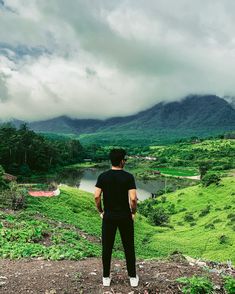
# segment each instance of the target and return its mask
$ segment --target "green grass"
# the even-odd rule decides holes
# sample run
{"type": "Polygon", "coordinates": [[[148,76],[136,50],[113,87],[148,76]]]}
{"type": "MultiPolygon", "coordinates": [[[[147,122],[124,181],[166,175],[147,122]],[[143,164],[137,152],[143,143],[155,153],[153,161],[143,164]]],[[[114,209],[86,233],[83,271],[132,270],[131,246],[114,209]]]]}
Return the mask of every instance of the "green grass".
{"type": "Polygon", "coordinates": [[[235,225],[234,221],[235,219],[235,196],[234,194],[235,178],[224,178],[219,186],[212,185],[206,188],[199,186],[190,187],[167,195],[167,202],[162,204],[165,208],[171,203],[175,204],[176,213],[171,216],[170,224],[174,229],[164,228],[161,234],[156,234],[152,241],[152,246],[163,255],[165,256],[174,250],[178,250],[190,256],[218,261],[222,261],[231,260],[235,263],[235,233],[234,235],[235,225]],[[192,213],[195,219],[193,227],[190,222],[185,222],[184,217],[187,212],[192,213]],[[210,212],[204,216],[198,216],[209,204],[211,207],[210,212]],[[221,243],[221,238],[227,240],[221,243]],[[186,208],[186,212],[181,210],[186,208]]]}
{"type": "MultiPolygon", "coordinates": [[[[92,256],[101,256],[101,245],[98,243],[92,243],[81,238],[77,230],[85,232],[98,239],[101,235],[101,220],[96,210],[92,194],[70,187],[62,186],[60,196],[52,198],[41,198],[27,197],[27,209],[13,215],[9,215],[6,211],[0,211],[0,256],[5,257],[16,258],[34,256],[40,256],[51,259],[77,259],[92,256]],[[47,246],[43,246],[44,235],[49,235],[50,244],[47,246]],[[65,229],[64,226],[70,226],[65,229]]],[[[140,217],[136,224],[136,240],[137,254],[139,258],[151,258],[155,257],[155,250],[148,246],[148,241],[155,233],[156,228],[153,227],[140,217]]],[[[124,258],[119,234],[118,233],[114,248],[114,256],[120,258],[124,258]]]]}
{"type": "MultiPolygon", "coordinates": [[[[235,234],[234,213],[235,209],[234,178],[223,178],[219,186],[212,185],[206,188],[199,185],[183,189],[173,193],[167,194],[167,202],[160,204],[166,207],[171,203],[175,204],[176,213],[170,216],[170,227],[159,227],[150,225],[144,216],[138,215],[135,221],[136,253],[138,259],[158,258],[165,257],[176,250],[190,256],[218,261],[235,260],[235,234]],[[184,221],[184,217],[187,212],[193,213],[196,225],[184,221]],[[210,212],[202,216],[198,216],[210,204],[210,212]]],[[[62,185],[60,196],[52,198],[36,198],[28,196],[26,210],[11,215],[5,211],[0,211],[0,256],[14,258],[34,256],[40,256],[51,259],[77,259],[92,256],[101,256],[101,245],[84,239],[79,235],[82,230],[97,239],[101,236],[101,220],[95,208],[93,194],[62,185]],[[44,245],[45,237],[49,243],[44,245]]],[[[114,257],[124,258],[119,234],[115,242],[114,257]]]]}

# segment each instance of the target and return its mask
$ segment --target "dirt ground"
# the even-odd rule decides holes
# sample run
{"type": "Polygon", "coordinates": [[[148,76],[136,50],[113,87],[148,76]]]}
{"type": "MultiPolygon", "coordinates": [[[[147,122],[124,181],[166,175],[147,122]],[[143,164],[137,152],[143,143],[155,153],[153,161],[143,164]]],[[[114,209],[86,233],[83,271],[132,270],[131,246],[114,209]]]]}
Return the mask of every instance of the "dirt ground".
{"type": "Polygon", "coordinates": [[[187,262],[181,261],[137,261],[137,270],[140,277],[140,282],[138,288],[131,288],[129,282],[124,261],[116,260],[112,260],[112,281],[110,287],[103,287],[101,283],[102,277],[102,268],[101,259],[93,258],[77,261],[70,261],[66,260],[60,261],[50,261],[38,259],[20,260],[16,260],[0,259],[0,293],[12,294],[22,293],[66,294],[81,293],[85,294],[100,293],[108,294],[115,293],[132,294],[141,293],[148,294],[152,293],[156,294],[181,293],[181,285],[175,281],[176,278],[184,276],[201,275],[209,275],[210,277],[217,286],[215,293],[225,293],[221,289],[222,281],[218,272],[209,271],[195,265],[191,265],[187,262]]]}

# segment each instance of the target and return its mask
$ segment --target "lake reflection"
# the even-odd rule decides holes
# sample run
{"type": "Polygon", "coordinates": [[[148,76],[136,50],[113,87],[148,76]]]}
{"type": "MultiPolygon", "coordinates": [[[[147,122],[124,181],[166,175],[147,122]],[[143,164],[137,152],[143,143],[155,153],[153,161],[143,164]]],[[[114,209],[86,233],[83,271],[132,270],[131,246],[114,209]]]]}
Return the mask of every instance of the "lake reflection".
{"type": "MultiPolygon", "coordinates": [[[[101,173],[105,170],[97,169],[84,169],[86,170],[78,171],[72,171],[64,172],[59,176],[57,180],[58,182],[72,186],[75,186],[82,190],[93,193],[95,188],[96,181],[100,173],[101,173]]],[[[151,193],[156,193],[159,189],[163,189],[165,187],[165,183],[164,179],[160,179],[154,180],[150,180],[146,181],[140,180],[136,180],[137,191],[137,195],[139,200],[144,200],[150,197],[151,197],[151,193]]]]}

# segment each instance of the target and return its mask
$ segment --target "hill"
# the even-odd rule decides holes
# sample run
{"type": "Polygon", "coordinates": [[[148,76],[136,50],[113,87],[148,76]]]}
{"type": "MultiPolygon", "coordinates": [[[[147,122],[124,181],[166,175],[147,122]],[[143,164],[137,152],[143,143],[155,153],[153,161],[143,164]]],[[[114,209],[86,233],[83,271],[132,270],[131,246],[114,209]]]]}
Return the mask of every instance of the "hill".
{"type": "MultiPolygon", "coordinates": [[[[92,194],[73,188],[62,186],[60,196],[52,198],[39,198],[27,197],[27,208],[21,211],[0,210],[0,259],[0,268],[4,268],[0,277],[0,288],[7,293],[25,293],[29,291],[44,291],[44,293],[72,293],[79,290],[79,293],[102,293],[105,289],[100,285],[101,277],[101,220],[95,208],[92,194]]],[[[170,225],[166,226],[152,226],[144,216],[138,214],[135,223],[135,227],[137,262],[137,268],[141,278],[139,287],[132,293],[182,293],[183,285],[175,280],[183,276],[208,276],[223,294],[224,279],[218,274],[234,275],[233,269],[217,262],[230,260],[234,263],[234,246],[235,242],[234,227],[234,210],[235,206],[234,191],[235,178],[229,177],[223,179],[219,186],[211,185],[205,188],[200,185],[183,189],[173,193],[167,194],[167,198],[159,204],[167,209],[171,207],[170,225]],[[213,260],[213,262],[192,263],[180,255],[172,255],[169,260],[159,260],[159,258],[168,257],[174,252],[180,252],[185,255],[206,260],[213,260]],[[186,214],[194,216],[192,221],[184,219],[186,214]]],[[[114,258],[112,266],[113,280],[110,293],[127,293],[131,291],[125,270],[124,257],[120,241],[120,236],[118,235],[115,243],[114,258]]],[[[154,206],[157,204],[147,200],[154,206]]]]}
{"type": "MultiPolygon", "coordinates": [[[[137,258],[154,258],[165,257],[176,250],[193,257],[200,257],[217,261],[235,260],[234,252],[235,248],[234,221],[234,212],[235,204],[233,187],[235,182],[234,177],[224,178],[219,186],[211,185],[205,188],[199,185],[183,189],[167,195],[167,201],[162,203],[163,207],[174,207],[170,220],[170,226],[160,227],[151,225],[142,214],[137,216],[135,229],[137,254],[137,258]],[[190,213],[194,216],[192,221],[185,220],[185,215],[190,213]]],[[[27,197],[27,208],[19,213],[11,214],[1,211],[0,215],[2,230],[0,237],[0,256],[14,258],[36,256],[43,256],[50,259],[75,259],[88,256],[100,256],[100,239],[101,232],[100,228],[101,222],[94,206],[92,194],[73,188],[64,186],[60,196],[53,198],[39,198],[27,197]],[[82,239],[81,235],[87,234],[88,238],[82,239]]],[[[120,250],[120,237],[118,237],[115,247],[116,257],[123,258],[123,254],[120,250]]]]}
{"type": "MultiPolygon", "coordinates": [[[[93,142],[98,143],[105,144],[125,142],[131,142],[136,144],[172,142],[180,138],[196,136],[209,136],[235,130],[235,110],[232,105],[223,99],[213,95],[197,96],[199,95],[191,95],[180,101],[167,103],[160,102],[151,108],[131,116],[110,118],[105,120],[89,119],[74,119],[64,116],[45,121],[33,122],[29,124],[32,129],[38,132],[77,134],[82,142],[87,143],[93,142]]],[[[15,121],[16,124],[20,123],[15,121]]]]}

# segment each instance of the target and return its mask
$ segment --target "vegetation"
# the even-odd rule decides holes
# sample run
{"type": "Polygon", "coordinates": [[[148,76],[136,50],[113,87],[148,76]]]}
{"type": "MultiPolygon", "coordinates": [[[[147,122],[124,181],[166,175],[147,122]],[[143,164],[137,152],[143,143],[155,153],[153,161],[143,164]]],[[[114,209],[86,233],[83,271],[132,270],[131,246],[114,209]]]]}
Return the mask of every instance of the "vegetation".
{"type": "MultiPolygon", "coordinates": [[[[23,210],[10,214],[3,210],[0,213],[0,257],[18,258],[22,257],[41,256],[47,259],[77,259],[92,256],[101,256],[101,250],[100,238],[101,234],[101,220],[95,208],[94,200],[92,194],[76,189],[65,186],[62,187],[60,196],[51,198],[41,198],[27,197],[27,207],[23,210]],[[84,234],[88,234],[88,238],[83,238],[84,234]]],[[[149,247],[149,238],[155,234],[155,229],[140,217],[137,221],[136,226],[136,240],[137,254],[138,258],[151,258],[156,257],[155,250],[149,247]],[[145,244],[144,248],[141,244],[145,244]]],[[[120,237],[118,234],[115,246],[115,257],[124,258],[120,237]]]]}
{"type": "Polygon", "coordinates": [[[169,217],[169,221],[166,226],[156,226],[158,233],[154,235],[151,241],[151,246],[155,246],[155,250],[163,256],[167,256],[171,252],[175,250],[182,252],[187,255],[199,258],[203,258],[217,261],[230,260],[235,261],[233,253],[235,249],[235,221],[234,215],[235,203],[233,188],[235,183],[234,177],[222,178],[219,185],[212,184],[207,187],[200,185],[179,190],[173,193],[165,194],[167,200],[163,202],[159,199],[149,199],[142,202],[139,206],[139,212],[150,221],[150,215],[147,213],[150,206],[152,212],[155,208],[158,213],[159,207],[163,208],[169,217]]]}
{"type": "Polygon", "coordinates": [[[9,124],[3,124],[0,128],[0,163],[6,171],[13,174],[30,175],[32,171],[41,171],[46,172],[51,168],[60,165],[70,164],[81,161],[85,156],[83,148],[78,140],[62,140],[48,139],[28,129],[28,127],[24,124],[18,129],[9,124]]]}
{"type": "Polygon", "coordinates": [[[234,294],[235,292],[235,278],[231,276],[224,276],[224,287],[226,291],[227,294],[234,294]]]}
{"type": "Polygon", "coordinates": [[[213,293],[213,285],[211,281],[207,278],[205,277],[201,277],[193,276],[190,278],[185,277],[179,278],[178,277],[177,281],[186,285],[182,288],[182,292],[186,294],[207,294],[213,293]]]}
{"type": "MultiPolygon", "coordinates": [[[[231,178],[223,178],[220,185],[211,185],[207,187],[199,186],[190,187],[177,192],[166,194],[166,199],[150,199],[143,202],[146,207],[150,206],[152,201],[153,212],[156,208],[156,222],[154,217],[145,216],[139,213],[135,221],[135,227],[137,258],[156,258],[165,257],[174,251],[179,251],[186,255],[218,261],[230,260],[235,263],[233,252],[234,252],[235,237],[234,233],[235,227],[233,214],[235,205],[233,190],[235,180],[231,178]],[[193,213],[195,225],[191,227],[191,222],[186,222],[184,218],[186,212],[193,213]],[[208,212],[200,215],[204,209],[208,212]],[[214,228],[205,226],[211,224],[214,228]]],[[[99,241],[101,234],[101,219],[96,211],[92,194],[70,187],[62,186],[60,196],[51,198],[36,198],[27,196],[27,207],[10,215],[7,211],[2,210],[0,216],[1,231],[0,240],[0,256],[15,258],[26,256],[41,256],[45,258],[58,259],[66,258],[75,259],[87,256],[101,256],[101,245],[99,241]],[[89,238],[84,239],[82,236],[85,232],[89,238]]],[[[115,244],[115,257],[124,258],[119,234],[115,244]]],[[[142,204],[139,204],[139,211],[142,212],[142,204]]]]}

